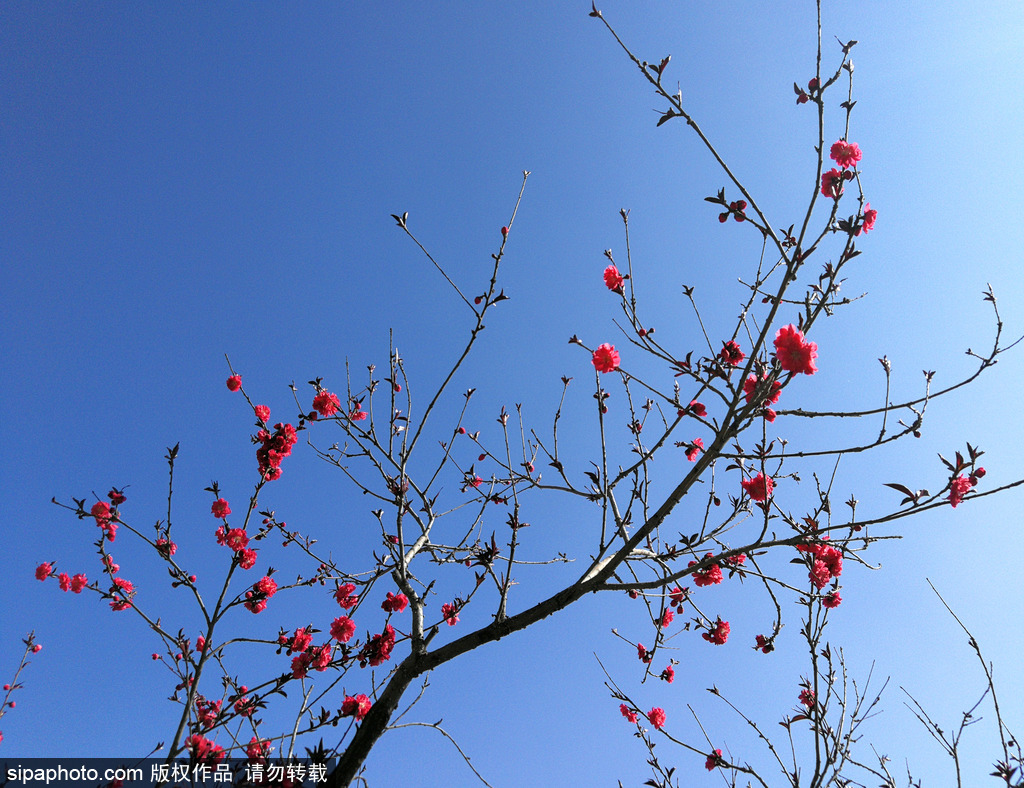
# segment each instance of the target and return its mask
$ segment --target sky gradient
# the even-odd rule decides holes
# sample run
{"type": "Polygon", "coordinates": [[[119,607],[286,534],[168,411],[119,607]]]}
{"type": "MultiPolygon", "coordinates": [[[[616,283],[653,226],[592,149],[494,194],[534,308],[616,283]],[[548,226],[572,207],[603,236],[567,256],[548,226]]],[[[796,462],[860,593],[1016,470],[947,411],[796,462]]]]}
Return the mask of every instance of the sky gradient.
{"type": "MultiPolygon", "coordinates": [[[[564,376],[575,377],[561,430],[580,474],[596,454],[589,356],[565,340],[621,343],[618,305],[601,283],[605,248],[625,259],[619,209],[629,208],[631,253],[641,311],[680,355],[703,342],[681,286],[692,285],[713,337],[729,337],[761,244],[756,231],[718,218],[705,200],[727,182],[685,123],[655,124],[663,106],[584,2],[507,4],[205,5],[4,2],[0,7],[0,265],[4,267],[2,424],[13,439],[0,465],[3,525],[0,678],[8,681],[30,629],[42,644],[1,727],[0,755],[143,755],[172,732],[171,673],[149,657],[159,643],[139,619],[33,579],[39,562],[98,577],[94,526],[51,504],[126,486],[125,518],[144,528],[167,516],[166,448],[180,442],[174,501],[179,547],[200,578],[224,572],[206,487],[214,480],[240,505],[256,481],[251,410],[225,387],[227,354],[253,400],[271,406],[274,420],[296,418],[291,382],[308,411],[313,377],[335,392],[387,366],[389,333],[405,360],[414,394],[435,387],[472,327],[466,307],[390,217],[408,210],[410,228],[468,294],[482,292],[526,169],[532,172],[506,248],[501,285],[511,299],[496,307],[435,428],[438,441],[451,434],[463,389],[478,388],[465,422],[492,432],[498,410],[519,404],[540,435],[548,434],[564,376]]],[[[879,357],[893,361],[893,401],[918,395],[926,368],[941,387],[971,372],[967,348],[990,348],[994,321],[981,293],[992,283],[1009,342],[1024,332],[1023,231],[1012,195],[1024,176],[1021,145],[1024,13],[1018,3],[907,2],[825,3],[823,72],[839,61],[838,39],[856,39],[852,139],[861,145],[864,191],[880,218],[849,269],[843,293],[866,296],[815,327],[819,373],[786,392],[807,409],[878,407],[885,397],[879,357]]],[[[602,595],[438,670],[409,720],[441,720],[491,785],[638,785],[649,776],[644,754],[606,690],[596,656],[643,707],[665,707],[669,729],[691,739],[700,734],[686,705],[737,759],[765,760],[738,718],[704,691],[714,684],[769,729],[794,706],[804,665],[796,606],[771,657],[749,647],[767,619],[766,602],[735,581],[718,588],[712,606],[733,621],[733,640],[715,649],[690,632],[676,639],[677,681],[640,685],[635,653],[609,630],[642,641],[650,626],[625,596],[602,595]]],[[[984,679],[961,633],[926,584],[929,577],[993,660],[1007,722],[1024,736],[1024,586],[1020,571],[1020,490],[899,523],[900,539],[868,551],[879,571],[849,564],[828,637],[846,652],[851,677],[893,678],[865,738],[928,784],[949,784],[952,767],[903,705],[903,686],[949,728],[981,693],[984,679]]],[[[814,75],[815,21],[811,2],[738,12],[736,3],[606,3],[602,12],[640,58],[673,57],[665,77],[778,229],[800,220],[815,186],[813,109],[795,104],[792,85],[814,75]]],[[[835,499],[856,495],[862,513],[884,513],[899,502],[886,481],[938,490],[946,481],[940,461],[971,443],[984,449],[988,489],[1024,476],[1024,430],[1018,412],[1024,346],[964,390],[930,404],[921,439],[841,461],[835,499]]],[[[260,503],[362,569],[376,543],[370,504],[301,440],[260,503]]],[[[473,785],[473,777],[448,740],[424,727],[389,732],[366,764],[370,785],[473,785]]],[[[570,551],[575,567],[524,570],[513,605],[527,608],[587,560],[586,515],[540,495],[525,509],[533,561],[570,551]]],[[[199,624],[156,560],[124,533],[111,550],[148,605],[191,634],[199,624]]],[[[298,596],[237,623],[239,633],[329,623],[333,601],[298,596]]],[[[796,446],[833,447],[877,434],[879,422],[820,425],[781,418],[773,427],[796,446]]],[[[969,768],[986,776],[998,754],[989,714],[965,739],[969,768]]],[[[699,757],[663,743],[658,756],[679,765],[685,785],[721,785],[699,757]]],[[[630,457],[621,394],[611,441],[622,463],[630,457]]],[[[843,134],[836,98],[826,119],[826,140],[843,134]]],[[[268,544],[268,562],[290,570],[290,553],[268,544]]],[[[467,610],[461,627],[487,622],[484,608],[467,610]]],[[[667,477],[686,468],[680,452],[668,458],[667,477]]],[[[793,487],[795,512],[811,491],[793,487]]]]}

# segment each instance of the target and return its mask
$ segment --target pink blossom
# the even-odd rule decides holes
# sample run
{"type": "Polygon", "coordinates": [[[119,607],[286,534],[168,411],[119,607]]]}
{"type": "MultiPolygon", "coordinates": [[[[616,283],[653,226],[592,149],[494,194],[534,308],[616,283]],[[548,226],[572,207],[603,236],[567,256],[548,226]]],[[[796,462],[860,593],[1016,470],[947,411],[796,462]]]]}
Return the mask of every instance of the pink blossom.
{"type": "Polygon", "coordinates": [[[255,416],[260,422],[266,424],[269,420],[271,411],[269,407],[265,405],[257,405],[254,409],[255,416]]]}
{"type": "Polygon", "coordinates": [[[459,620],[459,616],[460,606],[454,603],[452,604],[446,603],[442,605],[442,615],[444,619],[449,626],[453,626],[457,624],[459,620]]]}
{"type": "Polygon", "coordinates": [[[249,540],[248,536],[244,529],[238,528],[228,530],[225,536],[225,545],[235,552],[239,552],[243,550],[247,547],[249,540]]]}
{"type": "Polygon", "coordinates": [[[226,382],[227,387],[229,391],[234,392],[238,391],[241,387],[241,376],[236,374],[229,377],[226,382]]]}
{"type": "MultiPolygon", "coordinates": [[[[704,570],[698,570],[693,573],[695,585],[699,587],[704,587],[721,583],[723,579],[723,575],[720,566],[716,563],[714,563],[704,570]]],[[[697,565],[698,561],[690,561],[687,567],[697,565]]],[[[705,554],[705,559],[713,557],[713,553],[709,552],[705,554]]]]}
{"type": "Polygon", "coordinates": [[[620,355],[612,345],[606,343],[600,345],[594,352],[592,358],[592,362],[597,371],[603,373],[611,372],[618,368],[620,364],[620,355]]]}
{"type": "Polygon", "coordinates": [[[392,592],[388,592],[387,597],[381,605],[382,609],[390,613],[402,613],[408,604],[408,598],[403,594],[394,595],[392,592]]]}
{"type": "Polygon", "coordinates": [[[654,707],[646,715],[648,719],[655,728],[660,730],[664,725],[666,721],[666,715],[663,709],[659,707],[654,707]]]}
{"type": "Polygon", "coordinates": [[[313,408],[323,417],[328,417],[332,416],[340,410],[341,406],[339,398],[335,394],[324,391],[317,394],[313,400],[313,408]]]}
{"type": "Polygon", "coordinates": [[[850,143],[844,140],[839,140],[831,146],[830,153],[830,158],[843,168],[855,167],[862,157],[862,153],[857,143],[850,143]]]}
{"type": "Polygon", "coordinates": [[[673,611],[667,608],[663,613],[662,617],[659,624],[660,628],[665,628],[669,626],[673,620],[675,615],[673,611]]]}
{"type": "Polygon", "coordinates": [[[277,590],[277,584],[271,577],[265,576],[254,584],[251,590],[247,591],[245,595],[246,601],[243,605],[254,614],[259,613],[266,609],[268,599],[276,594],[277,590]]]}
{"type": "Polygon", "coordinates": [[[78,594],[85,588],[88,582],[86,576],[83,574],[76,574],[71,579],[71,588],[72,592],[78,594]]]}
{"type": "Polygon", "coordinates": [[[670,663],[661,673],[659,678],[667,682],[668,684],[674,682],[675,672],[674,668],[670,663]]]}
{"type": "Polygon", "coordinates": [[[350,618],[346,616],[335,618],[330,627],[330,632],[332,637],[342,643],[347,643],[352,637],[356,630],[355,622],[350,618]]]}
{"type": "Polygon", "coordinates": [[[842,600],[838,591],[834,590],[826,595],[822,600],[822,605],[829,609],[833,609],[839,606],[842,600]]]}
{"type": "Polygon", "coordinates": [[[842,173],[837,169],[833,168],[821,176],[821,194],[826,197],[837,199],[842,195],[843,191],[842,185],[843,181],[842,173]]]}
{"type": "Polygon", "coordinates": [[[814,361],[817,357],[817,344],[812,342],[805,342],[803,332],[797,329],[794,325],[790,324],[778,330],[774,342],[776,350],[776,355],[783,370],[795,373],[814,374],[817,370],[814,361]]]}
{"type": "Polygon", "coordinates": [[[242,569],[247,570],[253,568],[256,562],[257,556],[256,550],[250,549],[244,549],[235,554],[239,560],[239,565],[242,569]]]}
{"type": "Polygon", "coordinates": [[[52,574],[52,565],[48,562],[44,562],[37,567],[35,571],[35,576],[37,580],[44,581],[52,574]]]}
{"type": "Polygon", "coordinates": [[[603,273],[604,282],[608,289],[612,291],[620,291],[624,283],[624,278],[620,273],[614,264],[608,266],[603,273]]]}
{"type": "Polygon", "coordinates": [[[705,767],[708,771],[712,771],[721,764],[722,758],[722,751],[719,749],[715,749],[711,754],[706,757],[705,767]]]}
{"type": "Polygon", "coordinates": [[[730,340],[724,343],[723,347],[719,354],[721,361],[727,365],[734,367],[739,365],[746,356],[735,341],[730,340]]]}
{"type": "Polygon", "coordinates": [[[706,415],[706,407],[701,403],[695,400],[690,402],[688,408],[691,413],[696,416],[702,418],[706,415]]]}
{"type": "Polygon", "coordinates": [[[227,501],[223,498],[219,498],[211,505],[211,511],[214,516],[219,519],[225,518],[231,514],[231,510],[227,501]]]}
{"type": "Polygon", "coordinates": [[[875,224],[877,217],[877,210],[870,208],[870,203],[865,203],[862,219],[862,223],[857,229],[855,234],[859,236],[862,232],[866,233],[874,229],[875,224]]]}
{"type": "Polygon", "coordinates": [[[950,482],[950,492],[948,498],[952,507],[955,508],[963,499],[966,493],[970,491],[972,485],[969,478],[963,475],[959,475],[950,482]]]}
{"type": "Polygon", "coordinates": [[[755,501],[766,501],[772,494],[774,486],[774,480],[770,477],[766,477],[761,472],[755,477],[741,482],[742,489],[755,501]]]}
{"type": "Polygon", "coordinates": [[[728,622],[724,621],[719,617],[714,625],[712,625],[709,631],[702,634],[703,638],[712,644],[719,645],[725,644],[730,632],[730,626],[728,622]]]}
{"type": "Polygon", "coordinates": [[[359,596],[352,593],[356,588],[355,584],[346,583],[339,586],[335,592],[335,598],[338,603],[343,609],[348,610],[356,606],[359,600],[359,596]]]}
{"type": "Polygon", "coordinates": [[[626,718],[628,722],[636,724],[638,717],[637,712],[631,709],[625,704],[620,704],[620,712],[624,718],[626,718]]]}
{"type": "Polygon", "coordinates": [[[59,585],[61,590],[66,592],[70,590],[71,584],[71,580],[70,576],[65,573],[61,573],[58,575],[59,585]]]}
{"type": "Polygon", "coordinates": [[[357,721],[361,721],[370,711],[372,704],[368,697],[364,694],[360,694],[353,696],[346,696],[341,707],[341,712],[343,716],[354,716],[357,721]]]}
{"type": "Polygon", "coordinates": [[[688,461],[693,462],[696,460],[699,454],[704,448],[704,444],[702,438],[695,438],[693,442],[688,446],[685,453],[688,461]]]}

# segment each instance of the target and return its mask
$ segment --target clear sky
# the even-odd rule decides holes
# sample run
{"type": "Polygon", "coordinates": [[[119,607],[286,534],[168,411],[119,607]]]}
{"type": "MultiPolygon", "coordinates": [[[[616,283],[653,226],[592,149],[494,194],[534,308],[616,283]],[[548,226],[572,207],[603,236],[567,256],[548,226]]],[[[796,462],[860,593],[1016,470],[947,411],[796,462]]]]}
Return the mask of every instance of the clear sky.
{"type": "MultiPolygon", "coordinates": [[[[408,210],[410,227],[467,293],[482,292],[525,168],[533,171],[506,249],[503,288],[511,298],[491,312],[484,338],[453,390],[478,387],[466,422],[491,431],[498,411],[519,404],[540,435],[548,434],[563,375],[576,378],[562,429],[580,475],[595,456],[589,357],[565,342],[575,332],[590,345],[617,340],[618,305],[601,283],[605,248],[625,257],[618,209],[630,208],[631,245],[641,310],[681,355],[702,342],[680,286],[693,285],[713,335],[729,336],[761,243],[749,226],[721,224],[705,198],[727,183],[683,123],[654,126],[661,104],[585,3],[255,4],[60,3],[7,1],[0,6],[0,259],[4,270],[2,424],[11,442],[0,463],[3,510],[0,675],[8,681],[30,629],[42,645],[1,728],[3,755],[142,755],[173,734],[172,676],[149,656],[159,644],[138,618],[33,579],[38,562],[98,577],[94,527],[49,503],[127,486],[124,517],[144,528],[167,516],[166,447],[181,442],[174,482],[179,555],[210,583],[223,570],[205,487],[217,479],[228,500],[243,502],[255,483],[251,411],[225,388],[227,352],[253,400],[294,421],[293,380],[306,410],[313,377],[343,393],[347,362],[356,381],[387,364],[390,329],[418,392],[430,389],[469,331],[469,312],[389,216],[408,210]]],[[[1021,144],[1024,14],[1019,2],[824,3],[825,70],[838,61],[837,39],[857,39],[852,138],[862,147],[865,192],[880,218],[848,272],[844,293],[869,295],[815,328],[820,373],[792,390],[806,407],[877,407],[885,395],[878,357],[893,360],[894,400],[918,394],[926,368],[940,387],[972,369],[964,350],[990,347],[993,321],[981,291],[993,284],[1010,339],[1024,333],[1023,232],[1014,195],[1024,176],[1021,144]]],[[[677,681],[642,685],[635,653],[609,630],[642,641],[650,626],[629,599],[604,595],[438,670],[409,720],[443,723],[492,785],[637,785],[649,776],[644,753],[604,688],[595,653],[644,708],[663,706],[674,734],[699,738],[688,703],[717,743],[741,759],[764,760],[739,719],[703,690],[714,684],[770,730],[794,705],[803,672],[796,607],[770,658],[749,648],[770,615],[751,584],[721,586],[712,605],[734,623],[731,642],[714,649],[691,632],[676,639],[677,681]]],[[[981,692],[983,678],[961,634],[924,582],[930,577],[994,661],[1007,719],[1024,736],[1021,491],[900,523],[903,539],[871,550],[880,572],[849,565],[828,636],[847,653],[851,678],[892,676],[884,707],[863,738],[931,784],[950,784],[952,769],[903,705],[902,685],[949,729],[981,692]]],[[[813,109],[795,104],[792,85],[814,75],[814,4],[609,2],[603,13],[642,58],[673,56],[666,77],[778,228],[800,220],[814,184],[813,109]]],[[[900,498],[884,482],[939,489],[946,480],[940,461],[969,442],[984,449],[989,488],[1024,476],[1024,430],[1019,414],[1024,346],[969,388],[930,406],[921,440],[840,464],[837,500],[856,494],[863,514],[887,512],[900,498]]],[[[260,501],[361,571],[375,542],[371,506],[302,441],[260,501]]],[[[366,764],[371,785],[471,785],[474,779],[449,742],[424,727],[389,732],[366,764]]],[[[192,634],[199,623],[151,555],[124,533],[111,549],[145,606],[192,634]]],[[[531,560],[564,552],[586,561],[592,522],[540,495],[524,511],[531,560]]],[[[326,630],[333,602],[296,595],[237,625],[264,636],[311,622],[326,630]]],[[[877,434],[879,423],[810,425],[780,418],[773,429],[801,446],[834,446],[877,434]]],[[[975,786],[999,754],[987,720],[964,739],[975,786]]],[[[658,755],[679,765],[686,785],[720,785],[697,758],[664,744],[658,755]]],[[[526,608],[557,582],[525,570],[511,605],[526,608]]],[[[622,463],[629,459],[621,393],[611,443],[622,463]]],[[[289,569],[292,555],[269,543],[261,560],[289,569]]],[[[435,429],[443,439],[455,424],[456,393],[435,429]]],[[[482,608],[464,612],[462,628],[489,620],[482,608]]],[[[825,137],[842,136],[836,99],[825,137]]],[[[267,673],[287,671],[287,657],[271,655],[267,673]]],[[[684,466],[673,456],[662,471],[670,477],[684,466]]]]}

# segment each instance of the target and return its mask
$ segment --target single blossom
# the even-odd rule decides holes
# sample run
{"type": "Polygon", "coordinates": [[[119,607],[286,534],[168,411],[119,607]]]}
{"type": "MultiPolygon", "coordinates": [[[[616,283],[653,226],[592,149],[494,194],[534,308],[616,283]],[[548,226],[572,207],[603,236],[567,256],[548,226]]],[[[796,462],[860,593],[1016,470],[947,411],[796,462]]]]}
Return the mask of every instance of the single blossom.
{"type": "Polygon", "coordinates": [[[663,613],[659,625],[661,628],[665,628],[669,626],[673,620],[675,615],[673,611],[667,608],[663,613]]]}
{"type": "Polygon", "coordinates": [[[712,771],[721,764],[722,758],[722,753],[721,749],[716,749],[709,755],[708,755],[705,763],[705,767],[708,771],[712,771]]]}
{"type": "Polygon", "coordinates": [[[234,392],[238,391],[241,387],[241,376],[236,374],[229,377],[226,382],[227,387],[229,391],[234,392]]]}
{"type": "Polygon", "coordinates": [[[842,600],[838,591],[834,590],[826,595],[822,600],[822,605],[829,609],[833,609],[839,606],[842,600]]]}
{"type": "Polygon", "coordinates": [[[87,577],[83,574],[76,574],[71,579],[71,589],[73,593],[79,594],[86,586],[88,582],[87,577]]]}
{"type": "Polygon", "coordinates": [[[800,692],[798,701],[810,710],[815,704],[815,693],[808,688],[805,688],[800,692]]]}
{"type": "Polygon", "coordinates": [[[723,347],[719,354],[721,361],[727,365],[735,367],[739,365],[746,356],[735,341],[731,340],[724,343],[723,347]]]}
{"type": "Polygon", "coordinates": [[[321,417],[328,417],[332,416],[340,410],[341,406],[339,398],[335,394],[324,391],[317,394],[313,400],[313,407],[321,417]]]}
{"type": "Polygon", "coordinates": [[[790,324],[778,330],[774,342],[777,357],[783,370],[794,373],[801,373],[811,375],[817,371],[814,361],[817,357],[817,344],[813,342],[806,342],[802,331],[798,330],[794,325],[790,324]]]}
{"type": "Polygon", "coordinates": [[[610,291],[620,291],[624,283],[624,278],[618,270],[616,266],[613,264],[607,267],[604,271],[603,276],[605,284],[610,291]]]}
{"type": "Polygon", "coordinates": [[[391,592],[387,592],[387,597],[381,605],[382,609],[390,613],[402,613],[408,604],[408,599],[405,594],[401,594],[395,595],[391,592]]]}
{"type": "Polygon", "coordinates": [[[699,454],[704,448],[704,444],[702,438],[695,438],[693,442],[688,446],[685,453],[688,461],[693,462],[696,460],[699,454]]]}
{"type": "Polygon", "coordinates": [[[659,707],[654,707],[646,715],[650,722],[655,728],[660,730],[664,725],[666,721],[666,715],[663,709],[659,707]]]}
{"type": "Polygon", "coordinates": [[[225,518],[231,514],[231,510],[227,501],[223,498],[219,498],[211,505],[211,511],[214,516],[219,519],[225,518]]]}
{"type": "Polygon", "coordinates": [[[767,654],[774,650],[774,647],[770,639],[762,635],[757,635],[755,649],[759,650],[763,653],[767,654]]]}
{"type": "Polygon", "coordinates": [[[659,678],[667,682],[668,684],[674,682],[675,672],[674,668],[670,663],[661,673],[659,678]]]}
{"type": "MultiPolygon", "coordinates": [[[[716,562],[703,570],[698,570],[693,573],[695,585],[699,587],[704,587],[721,583],[723,579],[721,568],[716,562]]],[[[690,561],[687,567],[694,566],[699,562],[695,561],[690,561]]],[[[713,557],[713,553],[709,552],[705,554],[705,559],[713,557]]]]}
{"type": "Polygon", "coordinates": [[[857,143],[851,143],[841,139],[832,145],[830,151],[830,158],[843,168],[855,167],[862,157],[862,153],[857,143]]]}
{"type": "Polygon", "coordinates": [[[951,507],[955,508],[963,499],[966,493],[969,492],[972,486],[970,479],[962,474],[950,481],[950,491],[948,500],[950,501],[951,507]]]}
{"type": "Polygon", "coordinates": [[[730,627],[729,623],[718,618],[715,623],[708,632],[703,633],[702,637],[709,642],[716,645],[720,645],[725,644],[730,632],[730,627]]]}
{"type": "Polygon", "coordinates": [[[247,591],[245,595],[246,600],[244,606],[253,613],[257,614],[266,609],[268,599],[276,594],[277,590],[277,584],[271,577],[265,576],[254,584],[251,590],[247,591]]]}
{"type": "Polygon", "coordinates": [[[862,219],[862,223],[857,229],[855,234],[859,236],[862,232],[866,233],[874,229],[875,224],[877,217],[877,210],[870,208],[870,203],[865,203],[862,219]]]}
{"type": "Polygon", "coordinates": [[[843,176],[841,171],[835,168],[833,168],[821,176],[821,194],[826,197],[837,199],[843,194],[843,176]]]}
{"type": "Polygon", "coordinates": [[[359,596],[352,593],[356,590],[356,586],[350,583],[346,583],[337,587],[335,593],[335,598],[338,603],[343,609],[348,610],[356,606],[359,600],[359,596]]]}
{"type": "Polygon", "coordinates": [[[766,477],[761,472],[755,477],[741,482],[742,489],[755,501],[766,501],[772,494],[774,486],[774,480],[770,477],[766,477]]]}
{"type": "Polygon", "coordinates": [[[35,571],[35,576],[37,580],[44,581],[52,574],[52,566],[48,561],[38,565],[35,571]]]}
{"type": "Polygon", "coordinates": [[[355,622],[350,618],[346,616],[335,618],[330,627],[330,633],[333,638],[342,643],[346,643],[354,636],[356,629],[355,622]]]}
{"type": "Polygon", "coordinates": [[[707,414],[706,408],[703,404],[695,400],[690,402],[688,409],[692,414],[698,417],[703,418],[707,414]]]}
{"type": "Polygon", "coordinates": [[[248,536],[244,529],[238,528],[228,530],[225,536],[225,545],[235,552],[239,552],[243,550],[247,547],[249,540],[248,536]]]}
{"type": "Polygon", "coordinates": [[[253,408],[257,419],[264,424],[268,422],[270,417],[270,408],[265,405],[258,405],[253,408]]]}
{"type": "Polygon", "coordinates": [[[620,364],[620,355],[611,344],[603,343],[593,352],[592,362],[597,371],[603,373],[611,372],[618,368],[620,364]]]}
{"type": "Polygon", "coordinates": [[[65,573],[60,573],[58,576],[59,585],[62,591],[66,592],[70,590],[71,586],[71,580],[70,576],[65,573]]]}

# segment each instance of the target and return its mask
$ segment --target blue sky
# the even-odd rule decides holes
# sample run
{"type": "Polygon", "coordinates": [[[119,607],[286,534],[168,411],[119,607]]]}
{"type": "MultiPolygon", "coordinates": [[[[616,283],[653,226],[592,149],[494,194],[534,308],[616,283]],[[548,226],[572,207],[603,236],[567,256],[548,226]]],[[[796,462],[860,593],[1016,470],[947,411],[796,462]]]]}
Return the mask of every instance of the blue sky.
{"type": "MultiPolygon", "coordinates": [[[[562,430],[581,470],[594,454],[589,358],[565,340],[617,341],[618,307],[600,282],[605,248],[624,258],[619,208],[629,208],[636,290],[649,323],[683,355],[701,339],[680,287],[693,285],[713,335],[729,336],[761,243],[748,226],[722,224],[704,199],[726,183],[684,124],[655,125],[660,103],[584,3],[570,3],[248,6],[8,2],[0,6],[0,201],[0,263],[4,268],[2,419],[11,441],[0,468],[5,515],[0,673],[14,673],[21,637],[34,628],[42,645],[1,728],[5,756],[143,754],[171,732],[170,675],[149,657],[158,644],[140,621],[32,578],[41,560],[97,577],[93,527],[50,504],[127,485],[126,517],[143,526],[166,517],[166,446],[182,445],[174,482],[178,542],[202,576],[220,573],[206,486],[217,479],[229,500],[243,501],[255,481],[250,412],[225,387],[227,352],[254,400],[293,420],[292,381],[308,409],[306,381],[321,375],[331,391],[386,365],[390,329],[418,392],[435,385],[469,330],[469,312],[389,217],[408,210],[410,227],[468,293],[482,291],[526,168],[533,171],[506,249],[502,286],[512,298],[490,313],[484,338],[453,389],[478,388],[467,418],[484,430],[518,402],[540,434],[548,432],[564,374],[576,378],[562,430]]],[[[793,390],[806,408],[877,406],[885,395],[878,357],[894,361],[894,400],[918,393],[925,368],[940,386],[971,370],[963,350],[990,346],[992,319],[981,292],[992,283],[1010,340],[1024,333],[1023,236],[1013,195],[1024,174],[1020,138],[1023,12],[1016,3],[912,2],[824,6],[825,69],[838,60],[835,38],[858,39],[851,138],[860,144],[866,197],[880,214],[843,289],[869,295],[815,328],[820,373],[793,390]]],[[[604,689],[594,652],[644,707],[663,705],[678,736],[698,734],[686,705],[738,756],[762,757],[737,720],[703,690],[714,683],[770,726],[793,706],[802,666],[795,606],[779,650],[769,660],[747,647],[766,619],[762,601],[734,583],[712,603],[734,623],[735,640],[715,650],[694,635],[680,637],[676,683],[639,686],[636,657],[609,629],[642,641],[649,628],[630,600],[602,596],[441,669],[411,719],[441,719],[492,785],[642,783],[645,757],[604,689]]],[[[893,676],[881,716],[864,738],[935,785],[949,780],[949,767],[902,705],[901,684],[950,726],[980,692],[982,677],[958,630],[926,586],[930,577],[994,660],[1008,720],[1024,727],[1023,667],[1020,491],[905,522],[902,539],[871,550],[880,572],[850,565],[829,638],[844,646],[853,676],[893,676]]],[[[666,77],[778,228],[799,220],[814,183],[812,110],[795,105],[791,86],[814,75],[814,16],[811,2],[738,12],[736,3],[607,3],[603,13],[641,57],[673,56],[666,77]]],[[[884,481],[937,489],[945,482],[936,452],[949,456],[968,441],[984,449],[990,487],[1024,476],[1024,432],[1017,412],[1024,362],[1018,349],[967,390],[931,404],[922,439],[840,465],[839,499],[855,493],[864,512],[882,513],[899,500],[884,481]]],[[[302,442],[260,502],[358,564],[374,546],[370,507],[302,442]]],[[[428,729],[389,733],[367,765],[373,785],[463,785],[473,778],[448,742],[428,729]]],[[[564,549],[585,561],[587,517],[539,495],[524,512],[535,560],[564,549]]],[[[151,556],[123,535],[111,551],[146,601],[189,632],[198,625],[151,556]]],[[[819,448],[874,434],[879,424],[807,424],[779,419],[778,434],[819,448]]],[[[335,611],[297,596],[238,626],[292,629],[335,611]]],[[[524,572],[513,605],[527,607],[571,569],[524,572]]],[[[966,746],[980,775],[996,757],[990,729],[980,725],[966,746]]],[[[677,761],[692,784],[715,784],[696,757],[679,751],[677,761]]],[[[610,439],[622,462],[630,457],[623,419],[610,439]]],[[[825,138],[843,133],[834,101],[825,138]]],[[[486,612],[466,610],[463,626],[486,622],[486,612]]],[[[435,425],[445,437],[455,417],[435,425]]],[[[291,567],[287,551],[270,562],[291,567]]]]}

